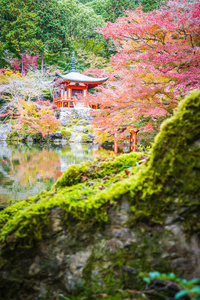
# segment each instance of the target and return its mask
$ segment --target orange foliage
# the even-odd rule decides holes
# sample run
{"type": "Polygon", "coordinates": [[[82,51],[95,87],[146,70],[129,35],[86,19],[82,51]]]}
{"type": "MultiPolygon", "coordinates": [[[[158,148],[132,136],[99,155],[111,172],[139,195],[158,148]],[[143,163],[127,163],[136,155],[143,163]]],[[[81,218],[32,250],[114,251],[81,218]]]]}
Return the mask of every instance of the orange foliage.
{"type": "Polygon", "coordinates": [[[47,106],[44,101],[40,101],[39,104],[37,102],[33,102],[31,101],[27,102],[24,100],[20,100],[17,106],[18,115],[13,127],[20,132],[30,134],[41,133],[43,137],[48,134],[50,134],[55,133],[58,129],[60,125],[60,121],[54,116],[55,112],[49,104],[49,101],[47,106]]]}

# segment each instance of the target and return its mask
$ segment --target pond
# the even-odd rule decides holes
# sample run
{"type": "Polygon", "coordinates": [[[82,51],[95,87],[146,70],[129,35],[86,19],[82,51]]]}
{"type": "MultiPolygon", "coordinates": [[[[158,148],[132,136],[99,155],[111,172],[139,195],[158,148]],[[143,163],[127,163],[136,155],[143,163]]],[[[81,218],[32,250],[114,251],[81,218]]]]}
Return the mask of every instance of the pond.
{"type": "Polygon", "coordinates": [[[43,146],[39,145],[27,145],[23,144],[13,145],[9,145],[1,143],[0,146],[0,206],[6,205],[10,199],[14,200],[23,199],[36,195],[44,190],[50,190],[52,186],[55,182],[70,165],[75,164],[79,164],[88,160],[92,161],[97,149],[97,145],[85,144],[55,145],[47,145],[43,146]]]}

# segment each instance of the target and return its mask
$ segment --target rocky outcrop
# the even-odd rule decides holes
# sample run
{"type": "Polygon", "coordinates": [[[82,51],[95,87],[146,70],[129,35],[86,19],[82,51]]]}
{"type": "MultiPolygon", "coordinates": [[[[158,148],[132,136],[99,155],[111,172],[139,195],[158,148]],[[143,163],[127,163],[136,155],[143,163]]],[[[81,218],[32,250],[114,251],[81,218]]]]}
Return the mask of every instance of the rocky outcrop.
{"type": "Polygon", "coordinates": [[[51,191],[15,204],[0,213],[0,240],[1,246],[0,255],[0,299],[51,299],[55,298],[80,299],[92,299],[106,297],[110,294],[111,299],[146,299],[144,295],[145,285],[138,273],[145,273],[155,270],[165,273],[174,272],[179,276],[189,279],[200,276],[200,260],[199,233],[200,205],[199,201],[200,191],[200,92],[195,91],[180,104],[173,117],[167,120],[162,126],[161,132],[157,137],[150,156],[145,165],[141,167],[139,162],[141,154],[130,154],[115,158],[107,158],[104,162],[100,159],[93,163],[89,162],[80,166],[71,166],[56,183],[51,191]]]}
{"type": "Polygon", "coordinates": [[[0,125],[0,141],[6,141],[9,133],[11,132],[11,128],[9,124],[4,124],[0,125]]]}
{"type": "Polygon", "coordinates": [[[90,121],[92,120],[91,111],[94,111],[90,108],[84,107],[76,107],[74,108],[60,108],[59,119],[61,120],[61,124],[64,126],[66,126],[67,121],[71,119],[84,119],[88,121],[90,121]]]}

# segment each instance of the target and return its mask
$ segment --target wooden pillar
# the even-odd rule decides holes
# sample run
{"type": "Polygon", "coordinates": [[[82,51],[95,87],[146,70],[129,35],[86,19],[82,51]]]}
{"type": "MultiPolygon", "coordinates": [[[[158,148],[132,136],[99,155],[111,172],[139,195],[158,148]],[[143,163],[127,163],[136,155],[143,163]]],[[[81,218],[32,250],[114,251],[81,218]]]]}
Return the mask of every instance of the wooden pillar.
{"type": "Polygon", "coordinates": [[[117,154],[118,152],[118,146],[117,141],[114,141],[114,153],[117,154]]]}
{"type": "Polygon", "coordinates": [[[130,133],[131,133],[130,138],[130,149],[132,152],[136,152],[137,148],[136,149],[137,143],[137,131],[133,130],[131,130],[130,133]]]}
{"type": "Polygon", "coordinates": [[[118,152],[118,144],[116,138],[116,132],[114,135],[114,153],[117,154],[118,152]]]}
{"type": "Polygon", "coordinates": [[[71,99],[71,88],[68,88],[68,99],[71,99]]]}
{"type": "Polygon", "coordinates": [[[132,132],[130,132],[130,150],[132,153],[133,149],[133,141],[134,137],[132,132]]]}
{"type": "Polygon", "coordinates": [[[134,137],[134,144],[135,144],[134,148],[134,152],[136,152],[137,148],[136,149],[137,145],[137,132],[135,130],[134,137]]]}

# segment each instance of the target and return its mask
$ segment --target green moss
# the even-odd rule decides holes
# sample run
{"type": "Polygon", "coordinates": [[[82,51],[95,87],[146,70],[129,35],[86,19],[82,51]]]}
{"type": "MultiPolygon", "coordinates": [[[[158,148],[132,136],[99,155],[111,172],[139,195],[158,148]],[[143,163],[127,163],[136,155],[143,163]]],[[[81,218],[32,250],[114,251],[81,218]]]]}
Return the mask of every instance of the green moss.
{"type": "Polygon", "coordinates": [[[66,226],[74,222],[78,223],[80,228],[92,227],[96,224],[100,225],[108,221],[108,207],[116,205],[124,194],[131,203],[131,212],[129,220],[130,227],[139,221],[163,224],[168,213],[183,222],[186,230],[199,233],[200,206],[199,202],[200,182],[200,91],[194,91],[180,103],[172,118],[163,123],[161,131],[157,137],[147,164],[140,168],[135,166],[141,154],[133,153],[105,160],[97,159],[94,163],[88,162],[79,166],[71,166],[56,183],[50,192],[41,194],[35,198],[15,204],[0,213],[0,223],[2,227],[0,237],[2,248],[8,244],[13,247],[21,246],[31,247],[35,241],[41,239],[44,228],[49,225],[49,217],[52,209],[59,207],[64,211],[66,226]],[[13,231],[12,244],[10,238],[13,231]],[[128,169],[130,173],[123,170],[128,169]]]}
{"type": "Polygon", "coordinates": [[[128,155],[123,155],[116,158],[111,158],[106,161],[97,160],[95,163],[88,162],[79,166],[71,166],[57,182],[54,186],[51,191],[41,194],[36,197],[30,198],[12,205],[3,211],[0,215],[0,229],[1,227],[0,239],[2,246],[6,246],[9,241],[9,236],[13,231],[15,232],[14,241],[10,246],[14,248],[16,246],[27,247],[31,247],[35,241],[41,239],[43,230],[49,223],[49,217],[53,208],[60,207],[65,213],[65,223],[69,226],[75,220],[79,222],[80,228],[91,227],[97,224],[107,222],[108,218],[107,211],[108,207],[116,204],[114,198],[118,195],[115,188],[115,195],[113,195],[113,188],[118,180],[128,176],[123,170],[130,166],[130,174],[136,171],[138,167],[133,167],[136,163],[141,153],[132,153],[128,155]],[[107,178],[101,179],[107,174],[107,178]]]}
{"type": "Polygon", "coordinates": [[[61,131],[62,137],[66,139],[70,139],[72,133],[70,133],[72,132],[65,129],[62,129],[61,131]]]}
{"type": "Polygon", "coordinates": [[[83,143],[93,142],[93,140],[87,135],[89,134],[83,133],[81,137],[83,143]]]}
{"type": "Polygon", "coordinates": [[[88,123],[88,121],[84,119],[79,119],[76,123],[77,126],[86,126],[88,123]]]}
{"type": "Polygon", "coordinates": [[[139,220],[149,220],[155,223],[162,223],[167,213],[176,211],[177,215],[184,219],[185,226],[189,229],[193,231],[199,232],[200,227],[195,223],[200,216],[198,212],[200,207],[199,201],[200,181],[200,147],[199,143],[200,137],[200,91],[193,91],[186,99],[179,103],[178,107],[174,114],[174,116],[164,122],[160,132],[156,139],[150,155],[150,159],[147,166],[143,169],[136,181],[132,179],[129,181],[135,181],[130,190],[133,205],[132,208],[133,213],[132,222],[139,220]]]}
{"type": "Polygon", "coordinates": [[[127,168],[131,168],[135,166],[138,159],[140,157],[142,153],[132,153],[128,154],[124,154],[118,157],[112,157],[108,158],[105,160],[98,159],[93,162],[89,162],[74,166],[69,167],[65,173],[58,179],[55,185],[55,188],[57,188],[69,186],[74,185],[80,182],[83,175],[93,179],[97,178],[101,178],[112,173],[116,174],[123,170],[127,168]]]}
{"type": "Polygon", "coordinates": [[[18,135],[17,130],[15,130],[10,133],[8,135],[7,139],[11,141],[14,140],[18,140],[18,135]]]}
{"type": "Polygon", "coordinates": [[[84,132],[88,133],[90,133],[88,132],[93,133],[93,131],[94,131],[92,126],[90,125],[88,125],[84,127],[84,132]]]}

